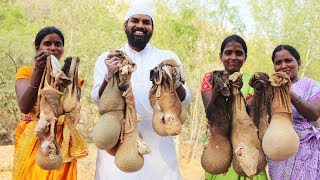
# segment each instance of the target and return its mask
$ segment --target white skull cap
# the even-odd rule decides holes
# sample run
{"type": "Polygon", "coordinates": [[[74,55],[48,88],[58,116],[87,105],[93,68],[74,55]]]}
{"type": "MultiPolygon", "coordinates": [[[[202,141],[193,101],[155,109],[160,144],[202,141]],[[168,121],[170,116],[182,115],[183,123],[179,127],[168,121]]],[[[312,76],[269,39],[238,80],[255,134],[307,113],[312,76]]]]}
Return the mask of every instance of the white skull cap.
{"type": "Polygon", "coordinates": [[[136,5],[134,6],[129,9],[125,18],[125,22],[126,21],[132,16],[138,14],[149,15],[147,16],[151,17],[152,21],[154,19],[154,15],[152,11],[147,6],[143,5],[136,5]]]}

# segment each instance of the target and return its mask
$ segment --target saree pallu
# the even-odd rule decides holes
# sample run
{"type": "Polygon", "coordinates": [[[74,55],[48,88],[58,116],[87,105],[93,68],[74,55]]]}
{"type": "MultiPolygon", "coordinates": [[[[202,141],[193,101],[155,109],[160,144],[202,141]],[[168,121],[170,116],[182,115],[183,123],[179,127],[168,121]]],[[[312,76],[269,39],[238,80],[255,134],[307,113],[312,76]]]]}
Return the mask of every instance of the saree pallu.
{"type": "MultiPolygon", "coordinates": [[[[13,172],[12,170],[14,180],[27,179],[33,180],[50,179],[64,179],[77,180],[77,169],[76,164],[77,160],[75,159],[71,160],[71,162],[64,163],[59,169],[55,170],[44,170],[39,167],[36,163],[36,155],[38,148],[38,142],[37,138],[34,134],[34,129],[37,124],[37,120],[32,120],[30,121],[26,120],[22,120],[18,125],[16,129],[14,161],[13,165],[13,172]]],[[[63,124],[59,124],[57,127],[57,140],[60,145],[63,139],[63,124]]],[[[59,120],[62,119],[65,117],[60,117],[59,120]]],[[[24,117],[30,117],[29,115],[24,117]]]]}

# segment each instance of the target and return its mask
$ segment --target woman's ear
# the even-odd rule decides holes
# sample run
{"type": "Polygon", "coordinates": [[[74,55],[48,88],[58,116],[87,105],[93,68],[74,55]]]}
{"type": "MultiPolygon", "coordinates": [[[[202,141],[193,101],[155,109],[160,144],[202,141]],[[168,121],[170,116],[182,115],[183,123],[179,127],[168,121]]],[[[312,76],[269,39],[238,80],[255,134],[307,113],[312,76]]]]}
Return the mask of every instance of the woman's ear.
{"type": "Polygon", "coordinates": [[[302,60],[298,61],[298,70],[301,66],[301,61],[302,60]]]}
{"type": "Polygon", "coordinates": [[[222,60],[222,53],[219,54],[220,60],[221,62],[222,60]]]}

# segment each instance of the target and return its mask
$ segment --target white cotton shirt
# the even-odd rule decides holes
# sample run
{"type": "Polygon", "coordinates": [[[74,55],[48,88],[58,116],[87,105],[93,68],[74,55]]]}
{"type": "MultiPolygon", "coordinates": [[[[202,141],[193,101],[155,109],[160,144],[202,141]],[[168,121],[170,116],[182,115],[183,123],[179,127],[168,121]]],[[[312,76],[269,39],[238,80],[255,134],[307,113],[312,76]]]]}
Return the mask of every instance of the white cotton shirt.
{"type": "MultiPolygon", "coordinates": [[[[140,52],[135,52],[127,43],[121,50],[125,51],[130,58],[137,64],[137,70],[133,72],[131,78],[133,94],[135,99],[135,105],[137,113],[141,116],[141,122],[137,125],[143,137],[143,140],[150,146],[151,152],[148,154],[143,155],[144,159],[144,166],[139,171],[132,173],[126,173],[118,169],[114,163],[114,157],[110,155],[104,150],[98,150],[95,177],[96,180],[141,180],[172,180],[181,179],[181,177],[178,166],[178,161],[172,136],[161,137],[155,133],[152,127],[152,109],[149,103],[149,91],[153,83],[149,80],[150,70],[157,66],[164,60],[169,59],[175,59],[178,64],[182,65],[176,54],[171,51],[158,49],[147,44],[145,48],[140,52]]],[[[98,93],[101,85],[107,72],[107,68],[105,67],[104,60],[107,56],[109,52],[104,52],[99,57],[96,63],[94,71],[94,85],[92,91],[92,99],[97,103],[99,103],[99,97],[98,93]]],[[[186,90],[186,96],[182,103],[185,105],[190,102],[190,92],[187,86],[183,85],[186,90]]]]}

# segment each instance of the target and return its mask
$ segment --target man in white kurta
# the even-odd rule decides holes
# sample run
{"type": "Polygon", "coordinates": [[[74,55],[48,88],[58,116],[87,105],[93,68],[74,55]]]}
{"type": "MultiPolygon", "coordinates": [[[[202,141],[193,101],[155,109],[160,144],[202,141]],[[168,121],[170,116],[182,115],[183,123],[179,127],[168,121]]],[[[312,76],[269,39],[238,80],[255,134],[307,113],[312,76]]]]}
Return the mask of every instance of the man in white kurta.
{"type": "MultiPolygon", "coordinates": [[[[135,7],[130,9],[127,15],[125,24],[124,25],[128,33],[132,32],[132,39],[130,40],[127,33],[128,42],[125,46],[121,48],[137,65],[137,70],[132,73],[131,80],[133,93],[135,100],[135,105],[137,113],[141,116],[141,122],[137,125],[143,137],[143,141],[150,145],[151,153],[143,155],[144,159],[144,166],[139,171],[132,173],[125,173],[118,169],[114,163],[114,157],[110,155],[104,150],[98,150],[95,177],[96,180],[119,180],[123,179],[130,180],[136,179],[147,180],[151,179],[154,180],[172,180],[181,179],[179,170],[177,157],[172,136],[163,137],[156,134],[152,127],[152,116],[153,112],[149,102],[149,91],[153,83],[149,80],[150,70],[157,66],[164,60],[169,59],[175,59],[178,64],[182,66],[181,62],[176,54],[171,51],[165,50],[161,50],[152,46],[148,43],[149,39],[145,40],[145,44],[141,48],[141,42],[139,46],[132,41],[135,37],[135,33],[138,38],[143,34],[148,35],[148,23],[143,17],[148,16],[152,24],[153,22],[153,13],[148,9],[139,7],[135,7]],[[131,25],[139,23],[140,32],[136,32],[135,25],[131,25]],[[145,21],[147,28],[143,29],[145,21]]],[[[104,82],[108,80],[110,76],[105,61],[109,52],[104,52],[99,57],[95,65],[94,74],[94,85],[92,91],[92,97],[95,103],[99,103],[99,99],[101,94],[101,87],[104,82]]],[[[180,84],[176,88],[183,91],[184,97],[181,104],[186,105],[190,100],[190,93],[188,87],[184,84],[180,84]]],[[[153,24],[152,25],[151,34],[150,39],[153,31],[153,24]]]]}

